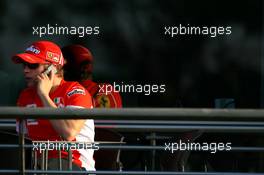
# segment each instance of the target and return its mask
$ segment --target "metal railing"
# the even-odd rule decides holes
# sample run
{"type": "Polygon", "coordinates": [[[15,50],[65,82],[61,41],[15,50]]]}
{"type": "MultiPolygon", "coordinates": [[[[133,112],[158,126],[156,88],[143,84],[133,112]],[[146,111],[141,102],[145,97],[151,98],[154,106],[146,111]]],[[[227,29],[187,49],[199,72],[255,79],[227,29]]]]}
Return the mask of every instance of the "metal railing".
{"type": "MultiPolygon", "coordinates": [[[[264,110],[240,109],[189,109],[185,108],[181,109],[161,108],[152,109],[148,108],[106,109],[68,109],[34,108],[0,107],[0,113],[1,119],[19,119],[21,125],[25,119],[33,119],[42,118],[49,119],[70,119],[74,118],[85,119],[95,119],[96,128],[110,128],[117,131],[136,132],[150,132],[153,137],[151,140],[151,146],[119,145],[104,145],[100,146],[100,149],[115,149],[148,150],[152,151],[153,157],[155,157],[155,150],[161,150],[165,147],[155,145],[155,132],[173,132],[193,130],[201,130],[209,132],[250,132],[259,133],[264,131],[264,110]]],[[[30,145],[25,145],[23,131],[23,127],[20,127],[19,141],[19,145],[11,144],[1,144],[0,148],[5,147],[20,148],[20,170],[0,170],[0,173],[41,174],[45,173],[46,174],[76,174],[80,173],[103,174],[176,174],[210,174],[214,175],[219,174],[224,174],[223,172],[159,172],[155,171],[155,166],[152,167],[152,171],[98,171],[94,172],[72,171],[58,171],[28,170],[25,169],[25,148],[30,147],[30,145]]],[[[264,152],[264,147],[232,147],[232,151],[253,151],[264,152]]],[[[12,127],[12,123],[7,123],[0,125],[0,126],[9,128],[12,127]]],[[[253,173],[226,172],[225,174],[251,174],[253,173]]],[[[155,165],[155,161],[152,160],[152,164],[155,165]]]]}

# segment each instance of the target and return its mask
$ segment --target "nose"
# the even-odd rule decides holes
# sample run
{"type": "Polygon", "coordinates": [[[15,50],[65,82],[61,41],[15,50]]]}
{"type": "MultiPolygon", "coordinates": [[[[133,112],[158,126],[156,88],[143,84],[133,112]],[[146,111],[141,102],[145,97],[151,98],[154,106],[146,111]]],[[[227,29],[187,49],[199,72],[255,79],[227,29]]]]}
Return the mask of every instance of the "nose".
{"type": "Polygon", "coordinates": [[[30,73],[30,70],[27,65],[24,65],[23,68],[24,74],[28,73],[29,71],[30,73]]]}

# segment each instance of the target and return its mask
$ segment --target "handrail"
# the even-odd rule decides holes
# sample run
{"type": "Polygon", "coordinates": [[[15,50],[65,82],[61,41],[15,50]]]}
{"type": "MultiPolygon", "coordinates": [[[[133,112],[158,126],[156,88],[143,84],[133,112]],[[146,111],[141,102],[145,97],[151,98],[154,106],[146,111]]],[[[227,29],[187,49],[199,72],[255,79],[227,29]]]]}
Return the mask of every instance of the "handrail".
{"type": "Polygon", "coordinates": [[[0,115],[2,119],[12,119],[19,118],[24,119],[28,118],[35,119],[39,118],[60,119],[68,119],[73,118],[85,119],[90,118],[88,119],[107,120],[105,119],[118,120],[120,119],[125,120],[208,120],[212,121],[219,120],[237,120],[260,121],[264,121],[264,109],[213,109],[177,108],[137,108],[107,109],[101,108],[87,109],[57,108],[45,108],[7,107],[0,107],[0,115]]]}

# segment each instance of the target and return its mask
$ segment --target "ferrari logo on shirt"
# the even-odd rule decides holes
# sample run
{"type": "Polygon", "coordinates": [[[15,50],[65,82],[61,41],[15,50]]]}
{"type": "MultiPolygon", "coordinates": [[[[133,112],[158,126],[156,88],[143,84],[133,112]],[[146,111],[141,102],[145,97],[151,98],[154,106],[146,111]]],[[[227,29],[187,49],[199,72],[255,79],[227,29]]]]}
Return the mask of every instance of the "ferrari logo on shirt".
{"type": "Polygon", "coordinates": [[[111,107],[110,102],[110,100],[108,96],[104,95],[99,95],[101,96],[97,96],[96,99],[97,102],[99,107],[104,108],[110,108],[111,107]]]}

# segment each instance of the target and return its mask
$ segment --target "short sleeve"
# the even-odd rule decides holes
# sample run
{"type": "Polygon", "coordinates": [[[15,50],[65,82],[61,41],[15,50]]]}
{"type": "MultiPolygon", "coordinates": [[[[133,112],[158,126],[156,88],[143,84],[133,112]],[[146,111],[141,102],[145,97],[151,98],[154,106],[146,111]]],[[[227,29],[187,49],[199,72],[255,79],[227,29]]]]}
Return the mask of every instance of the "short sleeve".
{"type": "Polygon", "coordinates": [[[65,107],[82,108],[93,108],[91,95],[89,93],[85,88],[80,85],[79,86],[75,86],[71,88],[67,91],[66,97],[66,101],[65,107]]]}

